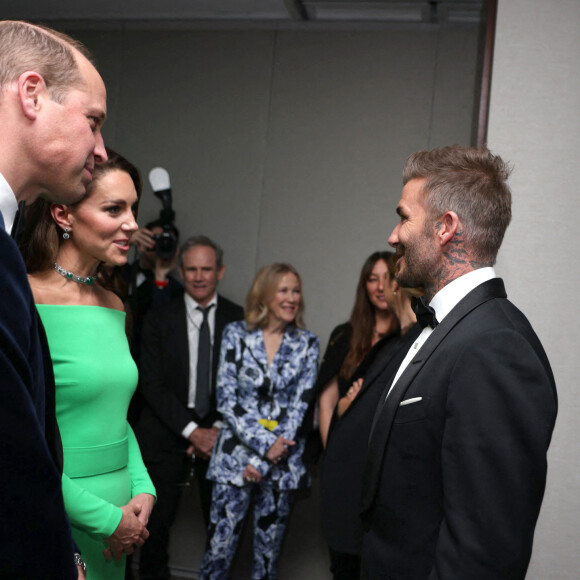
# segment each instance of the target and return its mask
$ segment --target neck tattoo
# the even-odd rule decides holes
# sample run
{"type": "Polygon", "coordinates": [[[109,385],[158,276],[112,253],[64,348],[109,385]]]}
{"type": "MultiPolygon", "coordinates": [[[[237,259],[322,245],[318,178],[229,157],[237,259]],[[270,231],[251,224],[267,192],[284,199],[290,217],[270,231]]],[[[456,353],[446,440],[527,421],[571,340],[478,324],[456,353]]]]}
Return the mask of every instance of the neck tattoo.
{"type": "Polygon", "coordinates": [[[55,262],[53,263],[53,269],[59,274],[68,280],[71,280],[80,284],[84,284],[88,286],[92,286],[96,282],[97,278],[96,276],[79,276],[70,271],[66,270],[55,262]]]}

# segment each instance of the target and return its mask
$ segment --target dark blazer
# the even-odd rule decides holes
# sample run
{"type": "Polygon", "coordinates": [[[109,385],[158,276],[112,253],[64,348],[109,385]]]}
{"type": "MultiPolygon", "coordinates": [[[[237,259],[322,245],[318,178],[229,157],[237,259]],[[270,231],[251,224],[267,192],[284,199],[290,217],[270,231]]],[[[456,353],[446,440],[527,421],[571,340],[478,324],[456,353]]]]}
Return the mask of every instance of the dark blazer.
{"type": "Polygon", "coordinates": [[[132,317],[131,350],[133,357],[139,366],[141,355],[140,351],[141,343],[143,322],[145,314],[152,308],[157,308],[164,304],[171,302],[173,299],[183,296],[184,288],[181,282],[170,276],[167,279],[168,284],[166,288],[160,289],[155,285],[153,273],[149,272],[145,272],[146,278],[138,287],[134,289],[130,297],[129,302],[132,317]]]}
{"type": "Polygon", "coordinates": [[[77,578],[77,571],[73,561],[74,550],[69,523],[65,513],[61,487],[62,451],[55,416],[54,378],[45,334],[34,303],[23,260],[14,241],[4,232],[4,222],[0,214],[0,577],[4,579],[39,579],[56,580],[77,578]]]}
{"type": "Polygon", "coordinates": [[[340,418],[335,414],[332,428],[329,432],[328,442],[321,469],[321,521],[325,540],[334,551],[351,554],[360,554],[363,528],[359,513],[359,499],[361,495],[362,479],[369,436],[374,415],[378,404],[386,385],[390,384],[409,347],[421,330],[416,324],[402,338],[397,331],[385,337],[371,349],[361,364],[364,372],[357,370],[351,382],[364,375],[364,382],[358,394],[340,418]]]}
{"type": "Polygon", "coordinates": [[[555,421],[557,401],[554,379],[544,350],[525,316],[508,301],[502,280],[496,279],[483,283],[467,295],[438,325],[401,377],[375,417],[364,474],[362,498],[363,516],[368,529],[362,543],[363,578],[451,580],[513,580],[524,579],[531,554],[533,535],[544,492],[547,466],[546,455],[555,421]]]}
{"type": "MultiPolygon", "coordinates": [[[[192,410],[188,408],[189,374],[189,356],[186,307],[184,297],[180,296],[169,303],[149,311],[145,316],[142,335],[140,376],[140,386],[145,403],[137,428],[137,433],[145,461],[157,461],[168,453],[187,448],[188,442],[181,434],[183,430],[192,419],[192,410]]],[[[218,417],[216,406],[215,384],[223,329],[226,324],[243,318],[243,308],[219,295],[216,313],[212,362],[212,396],[210,413],[202,421],[193,413],[193,419],[202,427],[210,427],[218,417]]]]}

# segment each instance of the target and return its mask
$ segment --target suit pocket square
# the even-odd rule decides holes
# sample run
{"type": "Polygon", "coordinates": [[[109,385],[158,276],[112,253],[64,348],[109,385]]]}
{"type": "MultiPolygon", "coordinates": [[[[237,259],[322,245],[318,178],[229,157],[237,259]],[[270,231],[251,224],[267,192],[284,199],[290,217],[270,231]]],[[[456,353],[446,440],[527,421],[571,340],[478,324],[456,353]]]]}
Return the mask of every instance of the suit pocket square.
{"type": "Polygon", "coordinates": [[[414,397],[416,398],[411,398],[400,402],[399,406],[404,406],[422,401],[423,398],[421,397],[414,397]]]}

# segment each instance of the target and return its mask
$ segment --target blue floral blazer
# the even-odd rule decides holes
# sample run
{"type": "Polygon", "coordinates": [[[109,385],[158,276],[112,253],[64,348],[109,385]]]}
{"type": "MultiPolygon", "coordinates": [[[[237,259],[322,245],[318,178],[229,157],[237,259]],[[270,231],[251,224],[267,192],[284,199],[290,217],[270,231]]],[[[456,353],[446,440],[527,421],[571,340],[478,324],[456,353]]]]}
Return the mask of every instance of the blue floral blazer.
{"type": "Polygon", "coordinates": [[[224,328],[217,381],[217,402],[224,421],[210,463],[207,476],[212,481],[244,487],[243,472],[249,463],[262,474],[262,481],[283,490],[295,489],[310,485],[309,474],[302,460],[305,439],[296,435],[306,412],[316,378],[319,354],[319,338],[307,330],[291,327],[286,330],[281,344],[270,366],[268,365],[263,334],[260,329],[249,331],[244,321],[229,324],[224,328]],[[279,435],[296,442],[285,458],[274,465],[264,457],[279,435]],[[262,425],[259,420],[277,421],[277,425],[271,430],[262,425]]]}

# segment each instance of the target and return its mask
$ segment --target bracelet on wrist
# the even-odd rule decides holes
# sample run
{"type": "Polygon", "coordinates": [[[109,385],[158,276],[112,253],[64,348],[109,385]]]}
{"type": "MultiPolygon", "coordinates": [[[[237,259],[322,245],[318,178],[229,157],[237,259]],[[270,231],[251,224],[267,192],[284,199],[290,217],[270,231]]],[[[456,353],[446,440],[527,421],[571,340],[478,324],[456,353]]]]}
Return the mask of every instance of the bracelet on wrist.
{"type": "Polygon", "coordinates": [[[81,556],[79,553],[75,553],[74,556],[74,560],[75,566],[79,567],[84,571],[82,572],[86,573],[86,565],[81,556]]]}

